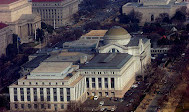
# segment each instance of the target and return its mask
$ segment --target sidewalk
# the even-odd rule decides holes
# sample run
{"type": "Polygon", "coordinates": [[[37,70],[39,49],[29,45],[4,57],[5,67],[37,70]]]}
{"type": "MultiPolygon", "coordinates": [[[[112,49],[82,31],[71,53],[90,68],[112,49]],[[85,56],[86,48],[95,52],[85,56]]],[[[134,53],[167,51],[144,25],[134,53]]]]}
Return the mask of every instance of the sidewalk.
{"type": "MultiPolygon", "coordinates": [[[[173,99],[179,99],[179,96],[178,98],[173,98],[170,96],[168,101],[163,109],[161,109],[161,112],[174,112],[179,102],[179,100],[177,102],[173,99]]],[[[181,91],[185,89],[186,89],[187,85],[187,84],[182,83],[178,85],[175,91],[181,91]]],[[[176,96],[175,95],[175,97],[176,97],[176,96]]]]}
{"type": "Polygon", "coordinates": [[[141,102],[140,104],[135,111],[136,112],[145,112],[152,100],[155,96],[155,94],[150,94],[152,95],[147,94],[141,102]]]}

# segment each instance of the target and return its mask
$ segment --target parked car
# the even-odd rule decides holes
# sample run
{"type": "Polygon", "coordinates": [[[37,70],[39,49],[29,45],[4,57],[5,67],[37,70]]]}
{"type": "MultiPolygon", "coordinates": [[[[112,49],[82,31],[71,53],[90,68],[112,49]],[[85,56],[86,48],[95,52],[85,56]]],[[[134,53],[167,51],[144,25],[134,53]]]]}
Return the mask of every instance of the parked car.
{"type": "Polygon", "coordinates": [[[94,100],[98,100],[98,96],[94,96],[93,100],[94,98],[94,100]]]}
{"type": "Polygon", "coordinates": [[[101,106],[105,105],[104,104],[104,101],[100,101],[99,104],[101,106]]]}

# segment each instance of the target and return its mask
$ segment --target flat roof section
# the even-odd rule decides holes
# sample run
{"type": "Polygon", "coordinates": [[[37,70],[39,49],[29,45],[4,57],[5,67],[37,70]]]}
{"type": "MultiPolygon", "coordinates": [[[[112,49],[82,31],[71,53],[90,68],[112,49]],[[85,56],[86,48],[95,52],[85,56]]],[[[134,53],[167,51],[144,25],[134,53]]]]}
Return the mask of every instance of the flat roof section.
{"type": "Polygon", "coordinates": [[[87,40],[82,39],[78,40],[70,42],[66,42],[63,44],[64,46],[69,45],[70,48],[94,48],[92,47],[96,48],[96,44],[97,45],[99,41],[97,40],[87,40]]]}
{"type": "Polygon", "coordinates": [[[92,36],[96,37],[94,36],[99,36],[103,37],[108,30],[92,30],[86,34],[81,37],[83,37],[88,36],[86,37],[91,36],[92,38],[92,36]]]}
{"type": "Polygon", "coordinates": [[[119,69],[123,67],[132,57],[133,56],[126,53],[102,53],[100,54],[99,54],[93,58],[90,62],[80,67],[80,69],[119,69]]]}
{"type": "Polygon", "coordinates": [[[38,66],[40,67],[38,67],[31,72],[32,73],[61,73],[63,71],[73,63],[69,62],[43,62],[38,66]]]}
{"type": "Polygon", "coordinates": [[[71,62],[75,63],[79,62],[81,57],[86,56],[87,58],[87,60],[91,60],[91,58],[95,55],[91,54],[84,53],[78,52],[62,52],[59,54],[53,55],[45,60],[45,62],[71,62]]]}

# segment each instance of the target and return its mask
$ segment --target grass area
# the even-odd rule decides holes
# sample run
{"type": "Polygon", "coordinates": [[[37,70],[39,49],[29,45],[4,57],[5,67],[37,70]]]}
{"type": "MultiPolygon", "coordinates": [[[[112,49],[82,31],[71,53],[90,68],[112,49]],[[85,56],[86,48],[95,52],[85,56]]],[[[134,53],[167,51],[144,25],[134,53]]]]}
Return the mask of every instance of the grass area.
{"type": "Polygon", "coordinates": [[[181,100],[181,104],[180,102],[176,109],[175,112],[189,112],[189,98],[188,97],[184,97],[182,101],[181,100]]]}

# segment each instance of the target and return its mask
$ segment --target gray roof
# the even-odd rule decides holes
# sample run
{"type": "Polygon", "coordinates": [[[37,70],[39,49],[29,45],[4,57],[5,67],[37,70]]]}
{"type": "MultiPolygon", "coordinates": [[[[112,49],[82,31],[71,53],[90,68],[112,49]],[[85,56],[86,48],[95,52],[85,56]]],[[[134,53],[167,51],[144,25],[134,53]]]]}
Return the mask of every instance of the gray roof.
{"type": "MultiPolygon", "coordinates": [[[[139,44],[139,40],[142,39],[142,42],[145,44],[149,39],[144,36],[137,35],[133,35],[131,39],[130,38],[130,42],[126,45],[124,46],[128,47],[132,47],[140,45],[139,44]]],[[[103,40],[101,41],[99,41],[99,46],[98,44],[99,47],[107,45],[105,44],[104,44],[103,40]]]]}
{"type": "Polygon", "coordinates": [[[23,66],[22,64],[22,67],[27,68],[35,68],[39,66],[41,62],[42,62],[50,56],[48,55],[41,55],[36,57],[30,61],[26,62],[23,66]]]}
{"type": "Polygon", "coordinates": [[[137,37],[132,37],[130,41],[126,46],[128,47],[137,46],[139,45],[139,41],[141,38],[144,44],[150,39],[148,39],[143,37],[135,36],[137,37]]]}
{"type": "Polygon", "coordinates": [[[82,66],[80,66],[80,69],[118,69],[122,68],[131,58],[133,56],[126,53],[102,53],[97,55],[90,61],[90,62],[82,66]]]}
{"type": "Polygon", "coordinates": [[[38,16],[35,14],[22,14],[20,18],[18,19],[21,20],[33,20],[38,16]]]}
{"type": "Polygon", "coordinates": [[[79,63],[81,57],[86,56],[87,56],[87,60],[92,58],[93,56],[93,54],[90,54],[78,52],[62,52],[58,54],[52,55],[48,58],[45,60],[43,61],[46,62],[73,62],[74,64],[79,63]]]}

